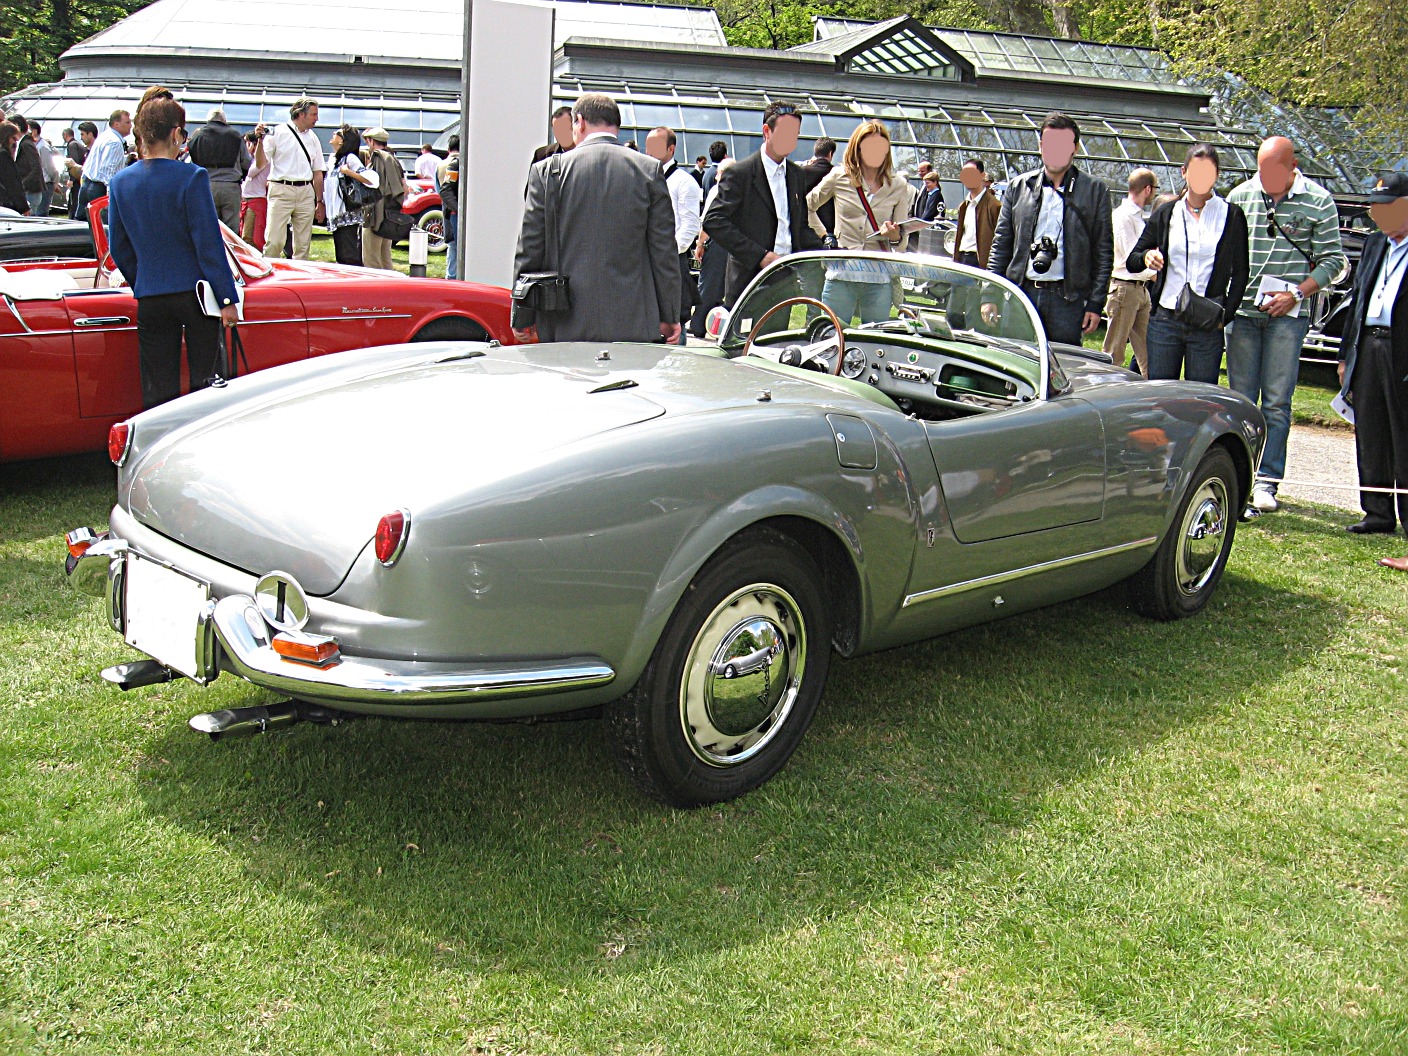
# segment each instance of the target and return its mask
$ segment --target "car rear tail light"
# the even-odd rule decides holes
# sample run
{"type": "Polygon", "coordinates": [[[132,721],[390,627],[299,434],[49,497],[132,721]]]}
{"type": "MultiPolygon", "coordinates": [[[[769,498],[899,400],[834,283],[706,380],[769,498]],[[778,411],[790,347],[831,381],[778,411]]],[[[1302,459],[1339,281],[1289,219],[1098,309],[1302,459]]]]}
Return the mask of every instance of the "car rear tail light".
{"type": "Polygon", "coordinates": [[[111,426],[108,437],[108,452],[110,459],[115,465],[120,466],[124,463],[130,448],[131,440],[131,427],[129,422],[117,422],[111,426]]]}
{"type": "Polygon", "coordinates": [[[93,544],[99,540],[100,536],[89,527],[81,527],[66,533],[66,544],[70,555],[75,558],[82,557],[93,544]]]}
{"type": "Polygon", "coordinates": [[[409,532],[411,520],[410,511],[403,509],[399,509],[382,517],[377,526],[375,538],[375,551],[378,561],[384,566],[389,567],[395,563],[404,549],[409,532]]]}
{"type": "Polygon", "coordinates": [[[321,667],[330,665],[340,659],[340,649],[338,640],[334,637],[286,630],[275,635],[271,643],[274,652],[285,659],[321,667]]]}

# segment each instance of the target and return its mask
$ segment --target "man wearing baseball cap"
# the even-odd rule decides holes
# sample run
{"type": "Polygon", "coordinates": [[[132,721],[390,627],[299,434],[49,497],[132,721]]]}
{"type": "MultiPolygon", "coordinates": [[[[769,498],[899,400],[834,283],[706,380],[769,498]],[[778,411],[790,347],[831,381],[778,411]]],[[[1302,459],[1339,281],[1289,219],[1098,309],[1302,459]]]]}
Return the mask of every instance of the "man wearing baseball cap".
{"type": "MultiPolygon", "coordinates": [[[[1355,418],[1358,471],[1361,487],[1408,488],[1408,281],[1404,281],[1408,263],[1408,172],[1396,171],[1377,178],[1368,195],[1369,212],[1379,230],[1368,235],[1354,278],[1340,350],[1342,395],[1352,403],[1355,418]]],[[[1399,525],[1408,533],[1408,496],[1365,491],[1360,493],[1364,518],[1346,529],[1355,534],[1392,534],[1399,525]]],[[[1385,558],[1379,563],[1408,572],[1408,558],[1385,558]]]]}

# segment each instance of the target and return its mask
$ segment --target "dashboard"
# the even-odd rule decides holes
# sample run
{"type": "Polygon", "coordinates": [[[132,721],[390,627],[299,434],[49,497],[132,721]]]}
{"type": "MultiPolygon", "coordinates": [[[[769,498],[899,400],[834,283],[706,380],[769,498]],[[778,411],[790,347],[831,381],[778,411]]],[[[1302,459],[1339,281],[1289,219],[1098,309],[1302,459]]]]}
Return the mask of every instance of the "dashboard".
{"type": "MultiPolygon", "coordinates": [[[[898,334],[891,335],[869,330],[846,330],[840,376],[874,386],[895,401],[901,409],[928,418],[949,418],[1003,409],[1034,399],[1036,386],[1014,373],[962,353],[958,343],[898,334]]],[[[802,344],[755,345],[752,352],[783,364],[832,373],[838,347],[827,326],[825,337],[802,344]]],[[[980,347],[972,349],[1001,359],[1005,353],[980,347]]]]}

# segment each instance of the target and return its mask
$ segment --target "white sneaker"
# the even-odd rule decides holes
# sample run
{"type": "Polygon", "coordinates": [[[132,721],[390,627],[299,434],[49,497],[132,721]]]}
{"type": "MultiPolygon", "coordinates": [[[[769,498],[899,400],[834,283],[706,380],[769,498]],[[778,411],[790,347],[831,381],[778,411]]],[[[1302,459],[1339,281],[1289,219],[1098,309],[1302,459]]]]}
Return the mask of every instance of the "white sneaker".
{"type": "Polygon", "coordinates": [[[1251,506],[1260,512],[1273,512],[1277,510],[1279,505],[1275,492],[1271,485],[1263,483],[1255,483],[1251,498],[1251,506]]]}

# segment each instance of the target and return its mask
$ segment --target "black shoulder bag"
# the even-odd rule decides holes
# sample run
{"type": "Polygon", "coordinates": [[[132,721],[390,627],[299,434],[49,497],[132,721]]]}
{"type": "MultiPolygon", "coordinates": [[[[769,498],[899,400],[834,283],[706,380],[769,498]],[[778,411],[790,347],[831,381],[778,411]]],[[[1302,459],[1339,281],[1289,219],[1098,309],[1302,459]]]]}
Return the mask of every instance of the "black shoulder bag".
{"type": "Polygon", "coordinates": [[[554,264],[558,270],[523,274],[516,278],[511,295],[513,301],[537,312],[565,312],[571,308],[569,277],[560,273],[562,264],[560,231],[558,223],[561,155],[552,155],[548,169],[545,233],[547,243],[552,246],[554,264]]]}
{"type": "MultiPolygon", "coordinates": [[[[1187,234],[1187,217],[1184,216],[1185,270],[1187,277],[1178,297],[1174,313],[1175,317],[1186,326],[1199,331],[1210,332],[1222,329],[1224,325],[1224,308],[1218,301],[1199,294],[1191,286],[1191,264],[1187,234]]],[[[1174,223],[1172,214],[1169,223],[1174,223]]]]}

